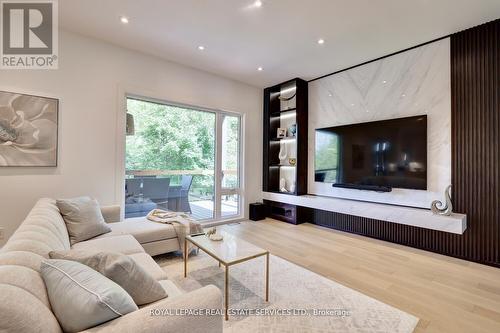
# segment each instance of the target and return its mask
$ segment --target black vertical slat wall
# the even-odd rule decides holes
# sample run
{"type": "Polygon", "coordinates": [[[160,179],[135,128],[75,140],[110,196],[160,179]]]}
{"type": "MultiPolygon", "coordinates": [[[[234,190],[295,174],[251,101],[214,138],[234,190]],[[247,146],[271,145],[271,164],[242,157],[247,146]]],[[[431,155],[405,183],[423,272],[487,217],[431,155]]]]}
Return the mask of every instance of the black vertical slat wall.
{"type": "Polygon", "coordinates": [[[492,22],[457,33],[450,36],[451,43],[452,149],[452,178],[454,211],[467,214],[467,229],[463,235],[458,235],[337,213],[314,210],[310,212],[314,223],[339,230],[355,233],[486,264],[500,267],[500,179],[499,175],[500,163],[500,115],[500,19],[492,22]]]}

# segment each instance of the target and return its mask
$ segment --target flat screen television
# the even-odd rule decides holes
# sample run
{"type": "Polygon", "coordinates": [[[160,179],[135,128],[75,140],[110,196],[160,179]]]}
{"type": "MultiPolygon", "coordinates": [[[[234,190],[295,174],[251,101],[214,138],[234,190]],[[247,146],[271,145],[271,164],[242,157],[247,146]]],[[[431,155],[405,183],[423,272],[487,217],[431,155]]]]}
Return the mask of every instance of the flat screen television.
{"type": "Polygon", "coordinates": [[[394,188],[427,190],[427,115],[418,116],[324,128],[316,130],[315,157],[315,182],[332,183],[332,187],[338,187],[382,191],[390,191],[394,188]]]}

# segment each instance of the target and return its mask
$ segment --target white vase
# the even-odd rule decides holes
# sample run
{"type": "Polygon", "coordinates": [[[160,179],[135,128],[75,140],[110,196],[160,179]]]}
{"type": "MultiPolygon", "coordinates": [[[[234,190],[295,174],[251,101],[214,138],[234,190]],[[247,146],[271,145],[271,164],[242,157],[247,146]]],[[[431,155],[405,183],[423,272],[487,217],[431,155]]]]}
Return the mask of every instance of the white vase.
{"type": "Polygon", "coordinates": [[[281,178],[279,184],[279,188],[280,192],[288,192],[286,188],[286,182],[285,178],[281,178]]]}
{"type": "Polygon", "coordinates": [[[294,193],[296,188],[296,183],[294,180],[292,184],[290,187],[290,192],[294,193]]]}
{"type": "Polygon", "coordinates": [[[278,155],[280,162],[280,164],[283,164],[283,161],[286,160],[288,155],[286,143],[282,141],[280,141],[280,150],[278,155]]]}

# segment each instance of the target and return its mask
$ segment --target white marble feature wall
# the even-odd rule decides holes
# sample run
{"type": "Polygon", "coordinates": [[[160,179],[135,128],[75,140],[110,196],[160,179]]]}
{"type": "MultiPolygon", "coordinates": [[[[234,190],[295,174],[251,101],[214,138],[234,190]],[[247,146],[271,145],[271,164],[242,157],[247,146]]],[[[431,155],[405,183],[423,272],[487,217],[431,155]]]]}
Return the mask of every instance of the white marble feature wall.
{"type": "Polygon", "coordinates": [[[320,79],[309,83],[309,150],[308,193],[313,194],[367,201],[428,208],[432,200],[442,200],[444,190],[451,182],[451,105],[450,40],[447,38],[442,40],[320,79]],[[428,119],[428,138],[427,191],[420,190],[396,189],[387,193],[336,188],[332,188],[331,184],[314,182],[314,173],[315,129],[341,125],[420,115],[426,114],[428,119]]]}

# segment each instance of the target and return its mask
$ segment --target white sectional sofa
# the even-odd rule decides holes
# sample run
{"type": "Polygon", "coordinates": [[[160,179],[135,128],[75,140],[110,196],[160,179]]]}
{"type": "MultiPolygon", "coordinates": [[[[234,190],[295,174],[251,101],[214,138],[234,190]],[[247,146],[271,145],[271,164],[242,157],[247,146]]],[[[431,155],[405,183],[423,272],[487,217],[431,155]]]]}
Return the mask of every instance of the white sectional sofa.
{"type": "MultiPolygon", "coordinates": [[[[53,199],[40,199],[24,221],[0,251],[0,332],[62,332],[61,328],[51,308],[44,282],[40,273],[40,263],[49,256],[49,251],[70,249],[70,242],[64,221],[53,199]]],[[[151,316],[151,309],[222,309],[222,293],[214,286],[207,286],[189,293],[184,293],[168,280],[166,274],[155,262],[136,239],[144,236],[143,232],[151,236],[157,235],[153,229],[148,232],[138,230],[137,223],[126,225],[122,221],[114,224],[112,233],[74,244],[74,249],[120,252],[129,256],[159,281],[166,290],[168,297],[130,313],[85,331],[86,332],[176,332],[209,333],[222,332],[223,316],[151,316]],[[135,238],[124,231],[130,227],[137,231],[135,238]]],[[[113,222],[119,219],[119,209],[115,208],[103,208],[102,212],[107,222],[113,222]]],[[[152,243],[151,238],[146,237],[143,243],[152,243]]],[[[150,254],[160,250],[152,246],[150,254]]],[[[159,237],[167,235],[164,229],[159,237]]],[[[165,240],[157,237],[160,244],[165,240]]]]}

